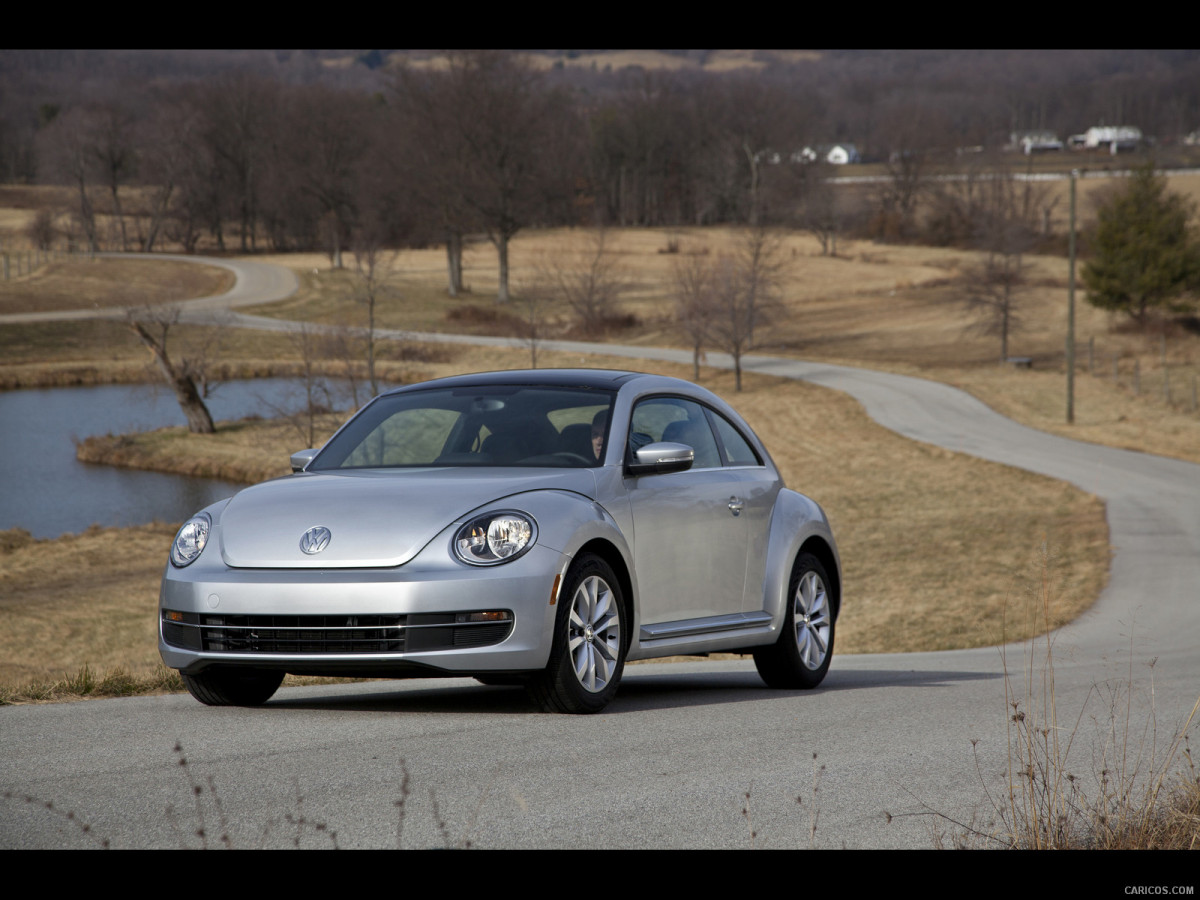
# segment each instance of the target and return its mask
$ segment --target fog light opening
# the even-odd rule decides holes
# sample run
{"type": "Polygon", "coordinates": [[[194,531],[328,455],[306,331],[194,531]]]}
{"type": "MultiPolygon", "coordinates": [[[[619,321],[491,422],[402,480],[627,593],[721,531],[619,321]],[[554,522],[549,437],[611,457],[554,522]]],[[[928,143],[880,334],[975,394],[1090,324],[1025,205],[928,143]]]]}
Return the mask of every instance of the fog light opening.
{"type": "Polygon", "coordinates": [[[507,621],[511,617],[509,612],[505,610],[494,610],[492,611],[483,611],[467,613],[460,613],[456,614],[456,623],[475,623],[507,621]]]}

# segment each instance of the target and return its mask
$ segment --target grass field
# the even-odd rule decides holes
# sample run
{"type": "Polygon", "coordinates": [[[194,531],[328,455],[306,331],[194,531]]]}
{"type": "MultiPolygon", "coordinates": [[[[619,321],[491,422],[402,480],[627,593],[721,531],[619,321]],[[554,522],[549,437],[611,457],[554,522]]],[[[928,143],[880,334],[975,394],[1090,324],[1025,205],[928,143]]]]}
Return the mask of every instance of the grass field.
{"type": "MultiPolygon", "coordinates": [[[[789,233],[783,240],[780,253],[786,262],[781,305],[755,343],[758,352],[876,368],[953,383],[1021,423],[1079,439],[1200,462],[1200,415],[1191,402],[1200,373],[1200,335],[1177,323],[1138,333],[1121,320],[1087,305],[1081,288],[1076,291],[1076,424],[1067,426],[1065,360],[1068,265],[1060,256],[1029,257],[1029,283],[1019,307],[1021,326],[1010,340],[1009,354],[1032,359],[1029,371],[1001,363],[999,338],[984,334],[965,301],[971,290],[970,271],[979,256],[970,251],[912,246],[883,246],[861,241],[841,241],[837,258],[820,255],[818,242],[804,233],[789,233]],[[1172,399],[1163,400],[1164,360],[1172,399]],[[1136,367],[1140,393],[1133,392],[1136,367]]],[[[495,252],[489,243],[471,244],[463,260],[470,293],[451,300],[446,294],[444,253],[439,249],[404,251],[391,259],[386,281],[391,291],[376,310],[380,326],[417,331],[519,334],[518,310],[497,310],[495,252]]],[[[608,332],[608,340],[651,346],[686,346],[673,318],[672,265],[686,254],[716,255],[729,250],[738,238],[728,229],[624,229],[607,237],[626,285],[619,306],[634,324],[608,332]]],[[[310,254],[266,258],[294,268],[303,285],[297,296],[255,311],[267,315],[332,324],[362,324],[365,312],[353,299],[356,277],[352,270],[330,271],[326,257],[310,254]]],[[[568,265],[587,251],[587,234],[566,230],[519,233],[512,246],[513,290],[519,297],[549,260],[568,265]]],[[[551,307],[549,334],[554,337],[595,339],[573,326],[568,309],[551,307]]]]}
{"type": "MultiPolygon", "coordinates": [[[[718,373],[706,383],[737,406],[768,444],[789,485],[822,502],[831,517],[843,559],[848,604],[837,635],[839,652],[886,652],[988,645],[1003,639],[1006,611],[1026,595],[1043,541],[1054,551],[1062,590],[1055,596],[1054,622],[1067,622],[1093,601],[1106,580],[1108,548],[1103,506],[1097,499],[1049,479],[908,441],[871,422],[856,402],[840,394],[801,383],[750,375],[743,393],[734,395],[731,373],[718,373]]],[[[98,676],[115,667],[149,680],[159,669],[153,628],[158,583],[173,528],[163,525],[131,529],[104,529],[54,541],[32,541],[11,535],[0,555],[0,605],[6,626],[0,634],[0,683],[19,697],[21,684],[65,679],[86,662],[98,676]]],[[[294,434],[271,422],[229,427],[201,443],[176,428],[136,439],[150,453],[243,465],[249,478],[287,473],[287,452],[301,447],[294,434]]],[[[422,377],[464,370],[521,366],[522,352],[470,349],[451,361],[423,363],[422,377]]],[[[626,365],[621,360],[549,354],[545,365],[626,365]]],[[[687,376],[686,367],[650,363],[642,369],[687,376]]],[[[1018,634],[1009,621],[1008,638],[1018,634]]]]}
{"type": "Polygon", "coordinates": [[[137,306],[164,303],[224,293],[233,286],[234,275],[224,269],[163,260],[138,260],[77,256],[49,263],[28,276],[6,282],[0,289],[0,314],[137,306]]]}
{"type": "MultiPolygon", "coordinates": [[[[1021,600],[1043,544],[1050,549],[1061,588],[1055,622],[1066,621],[1090,604],[1105,582],[1109,555],[1102,503],[1057,482],[906,441],[870,422],[852,399],[814,387],[750,376],[742,393],[733,392],[731,374],[705,367],[700,379],[740,408],[771,448],[790,485],[822,501],[833,520],[846,568],[847,615],[839,630],[839,651],[877,652],[985,645],[1001,639],[1006,608],[1021,600]]],[[[1165,354],[1177,392],[1173,406],[1161,401],[1162,337],[1128,331],[1080,301],[1076,425],[1063,423],[1066,261],[1049,256],[1031,259],[1034,285],[1023,308],[1026,329],[1014,336],[1011,352],[1034,359],[1030,371],[999,365],[997,340],[978,333],[963,301],[972,254],[953,250],[842,241],[837,258],[823,257],[811,237],[791,233],[781,245],[787,264],[782,304],[757,348],[760,352],[859,365],[928,377],[959,385],[1018,421],[1076,437],[1200,461],[1200,418],[1186,407],[1187,376],[1196,371],[1199,340],[1183,328],[1166,332],[1165,354]],[[1088,338],[1096,340],[1095,375],[1086,372],[1088,338]],[[1135,360],[1143,382],[1140,396],[1130,388],[1135,360]],[[1112,357],[1117,356],[1119,383],[1112,378],[1112,357]]],[[[0,636],[0,685],[70,678],[85,661],[99,674],[114,668],[149,677],[158,665],[152,637],[154,599],[171,526],[117,531],[104,530],[48,543],[13,537],[0,558],[0,594],[7,636],[0,636]],[[90,645],[85,626],[94,595],[102,605],[124,599],[130,611],[110,616],[122,636],[90,645]],[[72,626],[70,646],[42,652],[47,609],[72,626]],[[103,570],[112,546],[132,549],[118,573],[103,570]],[[89,585],[69,584],[73,560],[88,559],[89,585]]],[[[439,249],[404,251],[390,261],[378,314],[381,326],[416,331],[493,333],[518,329],[510,310],[496,308],[495,249],[477,241],[465,253],[467,295],[451,300],[445,295],[444,253],[439,249]]],[[[118,322],[7,326],[0,330],[0,385],[152,378],[146,352],[118,322]]],[[[608,235],[627,285],[620,302],[626,324],[611,331],[608,339],[651,346],[682,344],[671,315],[670,270],[686,254],[718,255],[737,239],[728,229],[628,229],[608,235]]],[[[287,453],[304,445],[286,426],[244,422],[204,441],[166,432],[120,442],[125,462],[149,467],[163,457],[259,478],[286,471],[287,453]]],[[[331,271],[326,256],[311,254],[263,258],[293,267],[303,284],[297,296],[255,312],[324,323],[362,325],[353,270],[331,271]]],[[[407,382],[455,372],[527,366],[528,352],[404,345],[384,351],[390,375],[407,382]]],[[[298,365],[296,344],[285,336],[229,330],[221,336],[221,358],[231,373],[273,374],[298,365]]],[[[570,259],[586,249],[585,233],[557,230],[520,233],[512,246],[513,290],[520,297],[539,265],[570,259]]],[[[629,367],[630,361],[541,353],[540,365],[629,367]]],[[[564,308],[551,310],[553,336],[582,337],[564,308]]],[[[173,337],[180,352],[212,335],[181,327],[173,337]]],[[[637,367],[690,377],[690,368],[646,363],[637,367]]]]}

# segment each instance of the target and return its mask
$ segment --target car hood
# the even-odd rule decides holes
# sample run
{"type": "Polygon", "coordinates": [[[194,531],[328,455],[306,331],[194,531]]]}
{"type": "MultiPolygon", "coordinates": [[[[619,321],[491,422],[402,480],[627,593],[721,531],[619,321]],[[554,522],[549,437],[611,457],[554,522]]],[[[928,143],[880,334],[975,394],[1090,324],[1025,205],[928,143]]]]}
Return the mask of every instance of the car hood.
{"type": "Polygon", "coordinates": [[[443,529],[480,507],[526,491],[550,489],[571,491],[595,499],[595,477],[590,469],[513,469],[424,468],[395,470],[361,470],[332,474],[303,473],[249,487],[233,497],[219,515],[220,550],[226,566],[242,568],[311,568],[392,567],[408,562],[443,529]],[[328,528],[330,536],[327,547],[311,556],[301,550],[301,538],[314,527],[328,528]]]}

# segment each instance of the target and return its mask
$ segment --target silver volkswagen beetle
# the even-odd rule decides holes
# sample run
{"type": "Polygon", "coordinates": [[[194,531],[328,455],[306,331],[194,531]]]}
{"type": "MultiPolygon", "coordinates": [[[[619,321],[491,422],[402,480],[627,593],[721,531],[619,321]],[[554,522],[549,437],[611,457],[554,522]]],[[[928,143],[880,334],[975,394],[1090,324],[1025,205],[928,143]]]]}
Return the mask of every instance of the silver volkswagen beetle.
{"type": "Polygon", "coordinates": [[[627,660],[718,652],[750,652],[767,685],[784,688],[815,688],[828,672],[841,596],[841,567],[829,523],[817,503],[786,488],[763,444],[731,407],[706,389],[674,378],[607,370],[533,370],[459,376],[403,387],[372,399],[321,448],[292,455],[293,475],[256,485],[201,511],[184,524],[173,543],[160,594],[160,652],[167,665],[179,670],[192,696],[209,705],[258,705],[270,699],[286,673],[332,676],[418,677],[471,675],[486,684],[523,684],[543,710],[576,713],[598,712],[613,699],[627,660]]]}

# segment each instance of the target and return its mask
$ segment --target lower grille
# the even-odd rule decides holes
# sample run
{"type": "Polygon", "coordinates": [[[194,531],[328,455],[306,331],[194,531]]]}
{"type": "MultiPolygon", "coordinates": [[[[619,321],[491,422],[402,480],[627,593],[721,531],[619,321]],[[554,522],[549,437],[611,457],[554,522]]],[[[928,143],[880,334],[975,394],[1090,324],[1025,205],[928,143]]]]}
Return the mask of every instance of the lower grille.
{"type": "Polygon", "coordinates": [[[482,623],[460,621],[466,613],[396,615],[221,615],[173,612],[164,610],[161,632],[166,643],[182,648],[217,653],[302,655],[311,654],[369,654],[443,650],[458,647],[480,647],[502,642],[511,632],[514,623],[510,612],[505,620],[482,623]]]}
{"type": "Polygon", "coordinates": [[[218,616],[202,615],[200,624],[204,650],[214,652],[252,652],[290,654],[301,653],[388,653],[401,652],[405,649],[404,616],[218,616]]]}

